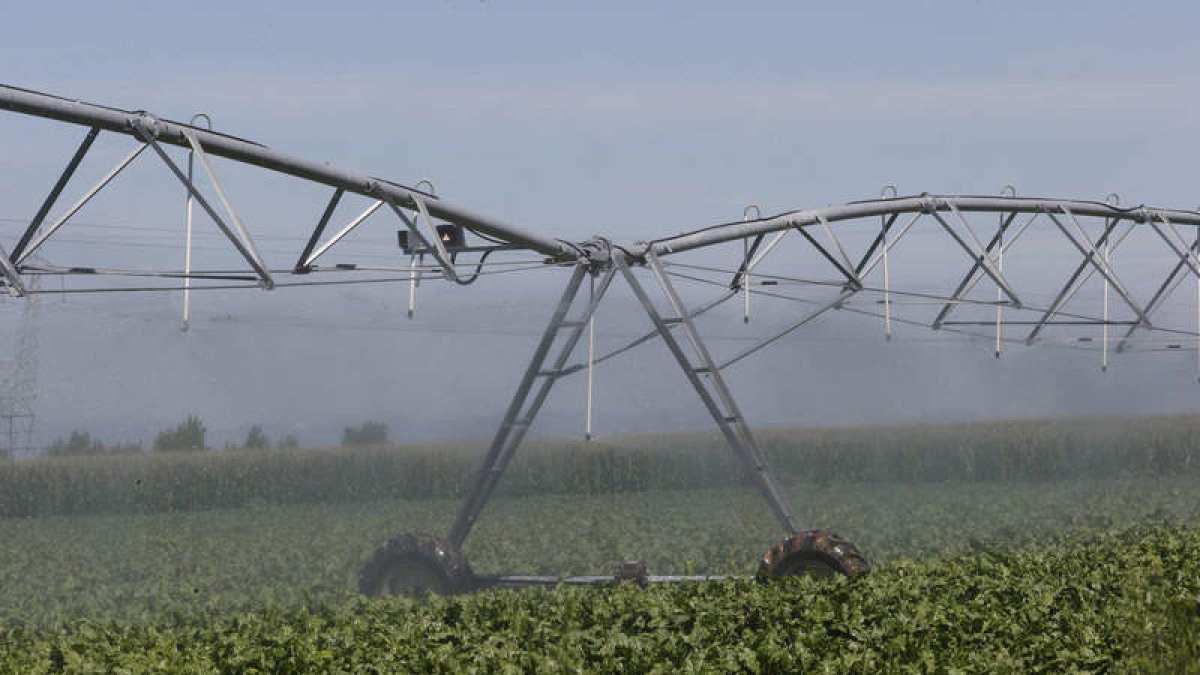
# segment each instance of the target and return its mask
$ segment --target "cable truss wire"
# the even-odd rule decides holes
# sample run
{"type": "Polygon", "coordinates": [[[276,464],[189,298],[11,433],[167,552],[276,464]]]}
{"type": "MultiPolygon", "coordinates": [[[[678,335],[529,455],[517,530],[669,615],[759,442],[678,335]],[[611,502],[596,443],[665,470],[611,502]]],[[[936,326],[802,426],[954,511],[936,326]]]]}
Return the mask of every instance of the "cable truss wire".
{"type": "MultiPolygon", "coordinates": [[[[914,298],[914,304],[939,305],[947,303],[984,307],[1007,306],[1007,301],[979,300],[941,295],[926,292],[886,289],[889,295],[914,298]]],[[[946,321],[935,329],[932,322],[925,322],[892,314],[891,319],[896,322],[945,333],[953,333],[975,338],[995,340],[995,332],[985,333],[969,330],[964,327],[968,322],[946,321]]],[[[1105,320],[1100,317],[1059,310],[1055,315],[1063,320],[1050,321],[1046,325],[1130,326],[1138,322],[1129,320],[1105,320]]],[[[873,312],[862,308],[862,301],[851,297],[839,303],[833,311],[844,311],[882,319],[886,317],[882,312],[873,312]]],[[[821,305],[830,301],[796,297],[772,291],[755,291],[759,295],[806,305],[821,305]]],[[[1147,329],[1153,333],[1173,335],[1186,338],[1194,338],[1198,336],[1197,332],[1155,325],[1147,329]]],[[[727,287],[725,282],[668,272],[673,277],[714,286],[727,287]]],[[[1001,326],[1034,325],[1036,321],[1006,319],[1001,321],[1001,326]]],[[[1046,312],[1048,308],[1025,304],[1019,311],[1039,314],[1046,312]]],[[[1000,341],[1011,344],[1026,345],[1023,338],[1002,336],[1000,341]]],[[[858,292],[884,295],[885,289],[876,287],[864,287],[858,292]]],[[[970,322],[970,325],[995,326],[995,321],[982,321],[970,322]]],[[[1075,341],[1090,342],[1094,338],[1086,337],[1075,341]]],[[[1053,344],[1054,340],[1046,339],[1038,343],[1053,344]]],[[[890,299],[888,303],[894,306],[899,303],[890,299]]]]}
{"type": "MultiPolygon", "coordinates": [[[[84,288],[71,288],[34,291],[40,294],[80,294],[152,292],[177,292],[187,290],[187,286],[122,287],[117,286],[84,288]]],[[[329,286],[358,285],[388,283],[406,283],[412,281],[414,277],[410,275],[393,277],[362,279],[345,279],[314,281],[279,281],[274,286],[289,288],[311,286],[329,286]]],[[[251,284],[215,284],[190,286],[190,290],[221,290],[262,289],[258,283],[251,284]]],[[[546,269],[555,269],[555,265],[540,265],[521,268],[490,271],[483,271],[482,275],[491,276],[546,269]]],[[[439,277],[423,277],[423,281],[436,280],[439,277]]],[[[163,278],[189,278],[177,276],[163,278]]]]}

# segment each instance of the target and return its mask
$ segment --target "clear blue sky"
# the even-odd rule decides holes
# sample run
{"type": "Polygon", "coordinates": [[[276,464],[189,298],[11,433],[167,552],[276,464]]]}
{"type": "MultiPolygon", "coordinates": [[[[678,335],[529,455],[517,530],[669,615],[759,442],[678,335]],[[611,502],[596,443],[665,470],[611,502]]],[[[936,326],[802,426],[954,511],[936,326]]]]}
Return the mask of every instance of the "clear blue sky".
{"type": "MultiPolygon", "coordinates": [[[[1125,202],[1190,208],[1200,202],[1192,159],[1200,154],[1200,47],[1195,39],[1200,7],[1190,2],[584,3],[485,2],[267,3],[17,3],[5,9],[0,82],[182,119],[206,110],[222,129],[291,153],[408,182],[433,176],[442,195],[483,212],[564,237],[582,239],[596,232],[631,240],[737,218],[749,201],[773,211],[870,197],[885,183],[898,183],[901,192],[992,193],[1011,182],[1021,193],[1096,199],[1117,190],[1125,202]]],[[[94,349],[111,356],[103,387],[75,389],[70,339],[47,337],[42,370],[48,428],[70,428],[69,410],[96,409],[91,423],[116,429],[143,413],[164,421],[196,408],[234,433],[260,416],[274,432],[289,428],[288,409],[260,403],[272,390],[264,385],[248,413],[227,400],[240,367],[236,350],[274,337],[247,335],[209,354],[201,341],[177,352],[171,324],[177,298],[126,305],[73,303],[46,316],[60,332],[96,325],[95,307],[105,307],[94,349]],[[137,338],[166,354],[158,382],[200,382],[184,399],[167,403],[128,378],[137,354],[120,351],[149,324],[168,332],[137,338]],[[94,402],[114,388],[135,402],[128,408],[94,402]]],[[[79,134],[51,150],[0,123],[0,145],[9,156],[3,217],[27,217],[79,134]]],[[[483,429],[500,410],[516,365],[470,400],[483,429]]],[[[298,426],[302,433],[328,437],[355,409],[322,403],[316,395],[304,414],[311,420],[325,412],[324,431],[298,426]]],[[[376,337],[368,358],[343,364],[358,373],[386,353],[391,336],[376,337]]],[[[996,403],[998,414],[1037,414],[1046,401],[996,403]]],[[[919,360],[907,364],[903,374],[931,393],[942,383],[922,378],[919,360]]],[[[399,397],[382,374],[367,396],[399,397]]],[[[524,337],[509,346],[515,365],[531,346],[524,337]]],[[[915,418],[937,407],[927,408],[898,408],[892,418],[915,418]]],[[[788,423],[785,408],[772,409],[766,423],[788,423]]],[[[480,306],[508,307],[505,301],[481,294],[480,306]]],[[[388,416],[386,404],[367,409],[366,416],[388,416]]],[[[315,343],[294,350],[320,359],[315,343]]],[[[281,361],[268,367],[275,374],[295,370],[281,361]]],[[[197,310],[211,319],[214,302],[197,310]]]]}

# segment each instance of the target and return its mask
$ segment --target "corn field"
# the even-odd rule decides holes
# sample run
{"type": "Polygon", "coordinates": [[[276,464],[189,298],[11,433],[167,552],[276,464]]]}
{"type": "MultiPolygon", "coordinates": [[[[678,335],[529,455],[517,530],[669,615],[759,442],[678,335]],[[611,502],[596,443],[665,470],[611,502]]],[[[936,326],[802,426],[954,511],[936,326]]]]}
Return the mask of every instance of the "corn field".
{"type": "MultiPolygon", "coordinates": [[[[122,453],[0,461],[0,518],[97,513],[150,513],[239,507],[258,504],[342,503],[390,499],[440,499],[460,496],[475,469],[485,442],[454,443],[278,450],[253,449],[165,453],[122,453]]],[[[760,442],[783,480],[819,485],[836,483],[1041,481],[1197,474],[1200,469],[1200,416],[1176,416],[1159,418],[1022,421],[852,429],[770,430],[759,432],[760,442]]],[[[718,434],[631,435],[604,442],[546,438],[533,441],[519,454],[501,483],[502,494],[584,494],[721,487],[740,483],[744,477],[718,434]]]]}

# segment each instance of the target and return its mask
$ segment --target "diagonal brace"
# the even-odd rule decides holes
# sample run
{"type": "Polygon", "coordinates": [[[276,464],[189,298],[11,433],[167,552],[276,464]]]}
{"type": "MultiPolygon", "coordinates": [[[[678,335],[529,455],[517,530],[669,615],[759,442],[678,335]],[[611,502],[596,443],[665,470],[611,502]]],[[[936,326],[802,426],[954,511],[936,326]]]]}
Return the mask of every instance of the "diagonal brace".
{"type": "MultiPolygon", "coordinates": [[[[339,241],[352,231],[385,204],[384,200],[376,200],[316,250],[305,256],[301,256],[302,263],[301,268],[310,269],[315,261],[339,241]]],[[[325,215],[332,216],[332,210],[336,206],[331,199],[331,204],[327,207],[326,212],[322,217],[322,221],[327,224],[328,219],[325,215]]],[[[310,238],[310,242],[314,242],[323,228],[319,223],[318,228],[310,238]]]]}
{"type": "Polygon", "coordinates": [[[444,277],[449,280],[456,281],[458,277],[449,255],[441,241],[423,199],[414,194],[413,198],[418,208],[418,212],[427,225],[430,237],[424,236],[417,222],[407,216],[400,208],[393,204],[389,204],[394,211],[425,250],[429,252],[442,269],[444,277]]]}
{"type": "MultiPolygon", "coordinates": [[[[628,351],[650,340],[659,335],[657,327],[631,341],[601,356],[594,359],[593,364],[597,365],[628,351]]],[[[708,302],[688,312],[688,316],[693,319],[700,316],[736,295],[736,291],[730,289],[708,302]]],[[[563,369],[560,377],[575,373],[587,367],[587,363],[576,363],[563,369]]],[[[667,326],[668,331],[676,326],[667,326]]]]}
{"type": "MultiPolygon", "coordinates": [[[[1025,339],[1025,345],[1032,345],[1037,336],[1051,321],[1061,309],[1090,278],[1092,270],[1088,270],[1090,262],[1086,259],[1081,261],[1048,308],[1037,322],[1025,339]]],[[[1104,246],[1120,221],[1114,218],[1109,220],[1096,244],[1097,247],[1104,246]]]]}
{"type": "MultiPolygon", "coordinates": [[[[1187,276],[1179,276],[1187,266],[1182,256],[1167,276],[1146,305],[1146,313],[1150,314],[1157,310],[1160,305],[1187,276]]],[[[1118,352],[1124,351],[1129,339],[1140,327],[1137,323],[1128,329],[1116,348],[1118,352]]],[[[1200,228],[1198,228],[1197,239],[1188,249],[1194,256],[1200,253],[1200,228]]]]}
{"type": "Polygon", "coordinates": [[[192,150],[199,159],[202,167],[216,191],[218,197],[233,224],[236,229],[242,243],[253,258],[254,269],[259,273],[263,286],[270,289],[274,284],[260,253],[237,211],[233,206],[214,171],[206,153],[192,130],[185,130],[184,134],[192,150]]]}
{"type": "Polygon", "coordinates": [[[881,245],[900,214],[898,212],[892,214],[884,220],[880,232],[876,235],[866,251],[855,268],[855,273],[861,277],[868,262],[877,249],[881,245]]]}
{"type": "Polygon", "coordinates": [[[145,129],[143,124],[134,125],[134,131],[144,142],[152,148],[168,168],[185,187],[192,196],[255,271],[259,278],[260,285],[267,289],[273,288],[274,284],[268,271],[265,267],[228,226],[208,200],[201,194],[194,184],[164,150],[151,132],[145,129]]]}
{"type": "Polygon", "coordinates": [[[751,475],[777,519],[787,532],[797,532],[801,530],[788,500],[744,419],[714,360],[686,312],[681,299],[675,291],[653,251],[646,252],[646,262],[671,305],[674,316],[669,321],[681,325],[695,353],[700,359],[700,367],[693,366],[685,351],[668,327],[668,319],[661,315],[630,268],[623,252],[614,251],[614,262],[641,303],[677,362],[725,437],[734,453],[751,475]],[[700,376],[702,372],[715,391],[715,398],[700,376]]]}
{"type": "Polygon", "coordinates": [[[144,151],[148,144],[143,142],[121,160],[49,227],[44,231],[39,233],[34,240],[17,255],[12,256],[14,263],[20,265],[42,246],[55,232],[63,226],[97,194],[106,186],[144,151]]]}
{"type": "MultiPolygon", "coordinates": [[[[1021,308],[1022,303],[1003,275],[993,265],[989,255],[984,251],[974,249],[937,211],[933,209],[930,213],[952,237],[972,258],[983,270],[1003,291],[1009,298],[1014,308],[1021,308]]],[[[983,249],[982,244],[978,248],[983,249]]]]}
{"type": "Polygon", "coordinates": [[[743,284],[748,283],[749,269],[750,264],[756,253],[763,241],[765,235],[759,234],[754,239],[753,243],[749,245],[746,249],[743,259],[730,284],[731,289],[743,288],[743,284]]]}
{"type": "Polygon", "coordinates": [[[858,290],[862,288],[862,283],[855,272],[832,255],[828,250],[821,246],[811,234],[807,232],[805,228],[796,225],[795,228],[812,246],[846,278],[848,286],[853,289],[858,290]]]}
{"type": "Polygon", "coordinates": [[[852,269],[853,265],[844,247],[841,242],[834,233],[827,218],[818,212],[817,217],[825,232],[828,239],[831,241],[838,252],[843,263],[846,269],[852,269]]]}
{"type": "Polygon", "coordinates": [[[1150,224],[1152,228],[1167,244],[1179,259],[1183,263],[1189,268],[1193,275],[1200,277],[1200,261],[1171,221],[1164,216],[1159,215],[1160,220],[1170,231],[1174,235],[1175,241],[1156,223],[1151,220],[1150,224]]]}
{"type": "Polygon", "coordinates": [[[864,278],[872,272],[883,260],[886,256],[907,234],[921,217],[923,213],[919,211],[912,214],[911,218],[901,227],[897,235],[884,243],[880,252],[875,254],[869,263],[860,266],[861,269],[856,270],[860,278],[864,278]]]}
{"type": "Polygon", "coordinates": [[[93,143],[100,132],[99,127],[92,127],[76,151],[44,201],[28,227],[14,248],[12,254],[12,259],[22,259],[22,254],[34,235],[41,226],[53,206],[75,172],[93,143]]]}
{"type": "MultiPolygon", "coordinates": [[[[968,291],[968,287],[973,285],[981,266],[980,262],[976,260],[956,288],[951,297],[942,308],[932,324],[932,330],[938,330],[956,305],[958,301],[968,291]]],[[[999,244],[1003,250],[1002,242],[1004,234],[1015,218],[1017,213],[1012,211],[1000,224],[997,231],[988,243],[984,250],[985,254],[990,255],[999,244]]]]}
{"type": "Polygon", "coordinates": [[[344,193],[344,188],[337,188],[328,203],[296,263],[293,269],[293,273],[300,274],[311,272],[311,266],[308,262],[308,257],[316,246],[344,193]]]}
{"type": "Polygon", "coordinates": [[[505,416],[490,445],[463,501],[448,537],[449,543],[460,549],[481,512],[549,394],[614,277],[614,271],[611,267],[604,273],[581,317],[568,322],[565,317],[574,303],[584,277],[591,272],[585,264],[577,264],[506,412],[505,416]],[[543,368],[563,328],[570,329],[548,371],[543,368]],[[541,384],[529,399],[539,379],[541,384]]]}
{"type": "Polygon", "coordinates": [[[1078,221],[1070,210],[1064,207],[1062,209],[1072,222],[1082,242],[1074,236],[1054,213],[1047,211],[1047,215],[1073,245],[1085,258],[1085,262],[1093,266],[1113,287],[1135,314],[1141,323],[1147,327],[1152,325],[1144,309],[1135,302],[1098,250],[1096,246],[1083,230],[1078,221]]]}
{"type": "Polygon", "coordinates": [[[721,364],[719,369],[723,370],[757,352],[816,319],[830,310],[838,308],[849,298],[854,295],[857,291],[851,288],[846,288],[841,291],[836,298],[820,306],[802,317],[786,328],[772,336],[744,350],[721,364]]]}

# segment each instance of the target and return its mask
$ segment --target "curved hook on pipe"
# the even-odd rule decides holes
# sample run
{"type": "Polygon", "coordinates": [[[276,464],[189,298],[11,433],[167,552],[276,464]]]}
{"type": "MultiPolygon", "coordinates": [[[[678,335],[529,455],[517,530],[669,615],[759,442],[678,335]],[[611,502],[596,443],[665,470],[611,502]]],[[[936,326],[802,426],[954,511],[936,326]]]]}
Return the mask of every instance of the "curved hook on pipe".
{"type": "Polygon", "coordinates": [[[426,178],[420,180],[414,185],[414,189],[419,189],[423,185],[428,185],[428,194],[432,196],[436,197],[436,188],[434,184],[431,180],[426,178]]]}
{"type": "Polygon", "coordinates": [[[897,188],[895,184],[885,184],[880,191],[880,199],[887,199],[889,198],[894,199],[898,197],[897,188]],[[888,195],[890,191],[890,198],[888,195]]]}
{"type": "Polygon", "coordinates": [[[197,121],[203,120],[208,131],[213,130],[213,123],[211,117],[207,113],[201,112],[193,114],[189,121],[189,126],[197,127],[197,121]]]}

